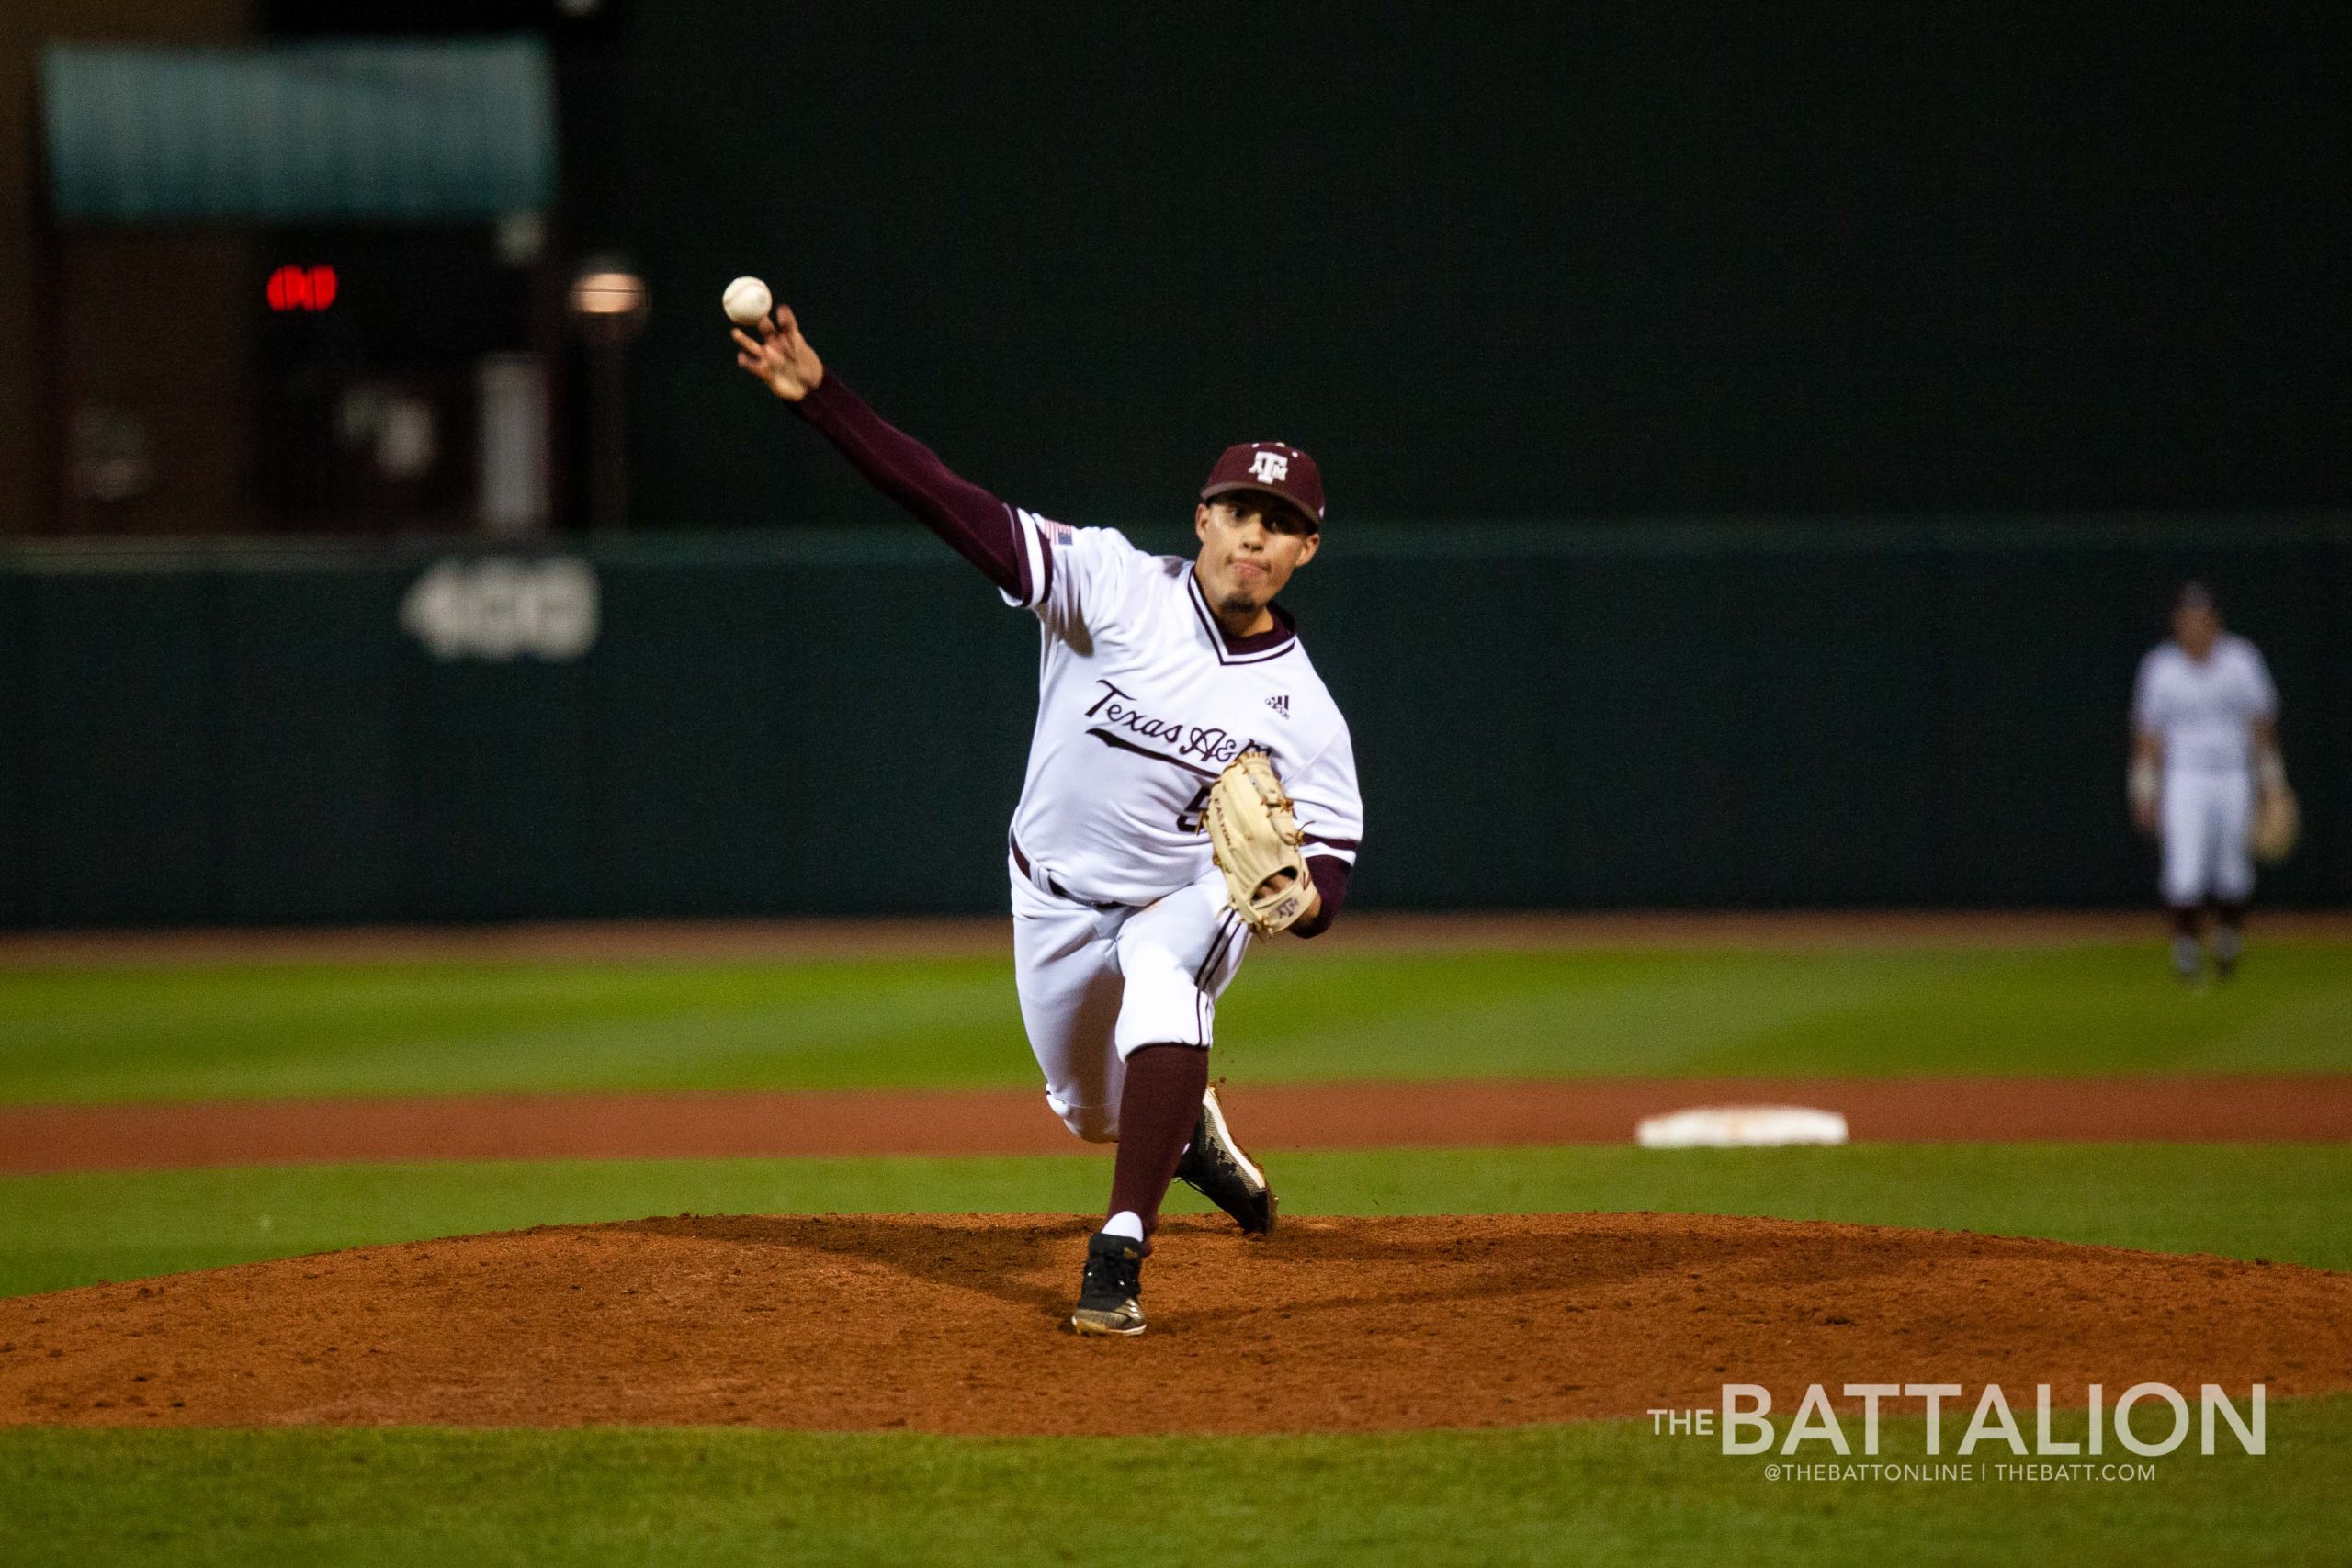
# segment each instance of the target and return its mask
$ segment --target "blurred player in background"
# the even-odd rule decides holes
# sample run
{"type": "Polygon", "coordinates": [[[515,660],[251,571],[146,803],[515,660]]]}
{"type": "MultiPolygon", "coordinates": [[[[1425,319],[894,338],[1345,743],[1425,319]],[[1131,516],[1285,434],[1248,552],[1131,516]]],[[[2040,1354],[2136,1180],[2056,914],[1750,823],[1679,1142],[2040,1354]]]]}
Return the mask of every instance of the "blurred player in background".
{"type": "Polygon", "coordinates": [[[2215,972],[2227,979],[2239,963],[2247,904],[2254,886],[2253,848],[2258,805],[2268,827],[2291,807],[2276,734],[2277,695],[2263,657],[2249,640],[2225,632],[2212,598],[2201,583],[2184,585],[2172,613],[2173,637],[2149,651],[2139,666],[2132,711],[2133,738],[2128,789],[2135,824],[2162,842],[2160,891],[2173,920],[2172,967],[2186,981],[2201,976],[2207,910],[2213,916],[2211,948],[2215,972]]]}

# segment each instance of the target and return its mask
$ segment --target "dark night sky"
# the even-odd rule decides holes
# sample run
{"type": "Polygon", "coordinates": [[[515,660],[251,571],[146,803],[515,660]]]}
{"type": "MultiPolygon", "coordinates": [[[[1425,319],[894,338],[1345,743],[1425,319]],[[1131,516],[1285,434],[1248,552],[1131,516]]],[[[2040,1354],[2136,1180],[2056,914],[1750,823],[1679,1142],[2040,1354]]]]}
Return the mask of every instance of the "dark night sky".
{"type": "Polygon", "coordinates": [[[737,272],[766,275],[846,379],[982,483],[1080,522],[1166,514],[1227,441],[1277,435],[1323,458],[1337,515],[2302,507],[2346,501],[2346,113],[2352,6],[2150,6],[1213,5],[1132,11],[1033,6],[790,6],[756,0],[639,0],[569,46],[566,85],[577,237],[631,251],[654,283],[656,311],[636,376],[640,513],[706,525],[883,515],[857,481],[736,380],[715,302],[737,272]]]}

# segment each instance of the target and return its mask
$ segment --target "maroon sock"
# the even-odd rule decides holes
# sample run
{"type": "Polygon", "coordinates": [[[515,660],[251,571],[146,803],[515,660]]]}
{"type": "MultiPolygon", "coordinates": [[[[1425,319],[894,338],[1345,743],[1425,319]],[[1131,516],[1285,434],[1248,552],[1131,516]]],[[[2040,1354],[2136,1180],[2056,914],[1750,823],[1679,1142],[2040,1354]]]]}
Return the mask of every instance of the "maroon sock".
{"type": "Polygon", "coordinates": [[[1157,1225],[1159,1207],[1198,1120],[1208,1078],[1208,1051],[1192,1045],[1159,1044],[1139,1047],[1127,1059],[1119,1111],[1119,1134],[1108,1214],[1132,1210],[1141,1217],[1148,1236],[1157,1225]]]}

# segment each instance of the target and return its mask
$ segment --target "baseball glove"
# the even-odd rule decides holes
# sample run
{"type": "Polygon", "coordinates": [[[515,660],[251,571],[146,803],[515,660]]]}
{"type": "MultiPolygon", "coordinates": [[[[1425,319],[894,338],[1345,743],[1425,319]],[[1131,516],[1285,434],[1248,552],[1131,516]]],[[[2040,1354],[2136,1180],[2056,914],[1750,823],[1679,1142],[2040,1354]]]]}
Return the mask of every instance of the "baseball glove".
{"type": "Polygon", "coordinates": [[[1225,878],[1233,908],[1260,936],[1287,930],[1304,915],[1310,894],[1301,834],[1292,806],[1266,752],[1252,750],[1240,753],[1211,784],[1201,824],[1210,839],[1214,857],[1225,878]],[[1269,882],[1287,871],[1288,883],[1269,888],[1269,882]]]}
{"type": "Polygon", "coordinates": [[[2249,837],[2249,846],[2256,858],[2269,864],[2283,862],[2290,855],[2300,837],[2300,807],[2292,789],[2283,786],[2261,793],[2249,837]]]}

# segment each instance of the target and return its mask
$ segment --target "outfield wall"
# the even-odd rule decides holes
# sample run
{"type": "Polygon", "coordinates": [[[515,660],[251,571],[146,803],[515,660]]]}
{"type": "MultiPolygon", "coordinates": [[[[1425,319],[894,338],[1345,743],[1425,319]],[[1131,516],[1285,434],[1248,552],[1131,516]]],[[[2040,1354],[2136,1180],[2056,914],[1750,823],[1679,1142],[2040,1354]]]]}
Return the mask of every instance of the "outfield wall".
{"type": "MultiPolygon", "coordinates": [[[[0,552],[0,926],[56,926],[980,910],[1002,904],[1002,828],[1018,788],[1033,706],[1035,631],[955,557],[913,527],[622,539],[560,555],[485,554],[469,546],[59,548],[0,552]]],[[[2269,658],[2284,695],[2287,754],[2307,811],[2306,847],[2265,884],[2276,902],[2352,903],[2352,518],[2315,517],[1339,527],[1290,596],[1315,659],[1352,723],[1370,818],[1358,896],[1379,907],[2103,906],[2147,898],[2153,857],[2123,818],[2124,711],[2132,671],[2179,577],[2201,575],[2269,658]]],[[[1140,543],[1175,548],[1175,532],[1135,529],[1140,543]]]]}

